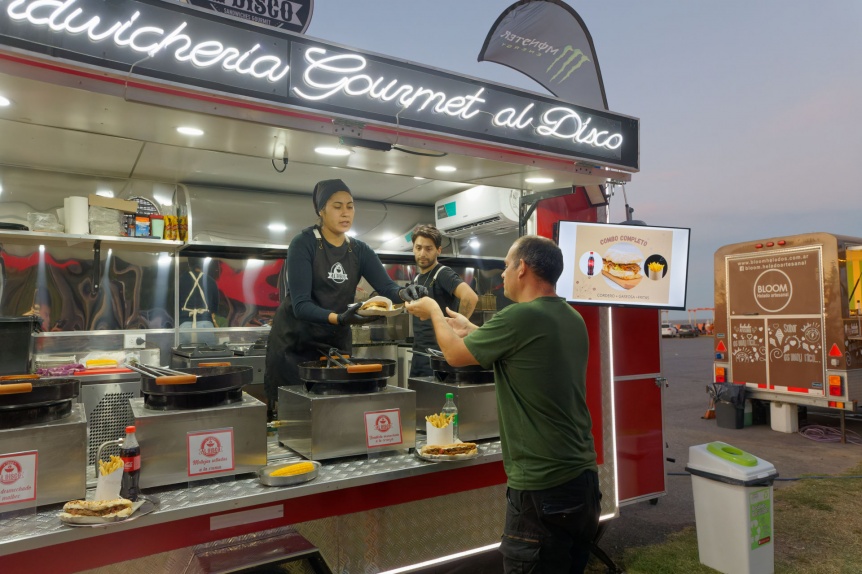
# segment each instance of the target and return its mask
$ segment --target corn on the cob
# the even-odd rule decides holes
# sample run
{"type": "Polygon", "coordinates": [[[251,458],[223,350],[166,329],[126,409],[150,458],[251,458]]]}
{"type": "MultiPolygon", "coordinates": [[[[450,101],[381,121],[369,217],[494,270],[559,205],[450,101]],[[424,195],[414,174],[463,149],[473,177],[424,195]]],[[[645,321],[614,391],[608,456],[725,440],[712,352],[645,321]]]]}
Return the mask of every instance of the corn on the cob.
{"type": "Polygon", "coordinates": [[[301,462],[280,469],[271,473],[270,476],[275,477],[291,476],[306,473],[314,470],[315,466],[312,462],[301,462]]]}

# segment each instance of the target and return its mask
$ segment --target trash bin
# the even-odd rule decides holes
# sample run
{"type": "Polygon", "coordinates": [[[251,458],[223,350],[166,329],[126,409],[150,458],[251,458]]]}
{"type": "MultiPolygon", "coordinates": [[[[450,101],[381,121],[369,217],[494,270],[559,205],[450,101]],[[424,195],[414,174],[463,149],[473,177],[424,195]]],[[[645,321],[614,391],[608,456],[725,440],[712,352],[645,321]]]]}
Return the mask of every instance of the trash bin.
{"type": "Polygon", "coordinates": [[[701,563],[725,574],[774,574],[773,483],[778,474],[773,464],[725,443],[717,442],[693,446],[689,450],[689,461],[686,469],[692,476],[699,558],[701,563]]]}
{"type": "Polygon", "coordinates": [[[715,402],[716,418],[717,426],[722,428],[741,429],[744,427],[745,390],[745,385],[730,383],[713,383],[713,394],[715,402]]]}

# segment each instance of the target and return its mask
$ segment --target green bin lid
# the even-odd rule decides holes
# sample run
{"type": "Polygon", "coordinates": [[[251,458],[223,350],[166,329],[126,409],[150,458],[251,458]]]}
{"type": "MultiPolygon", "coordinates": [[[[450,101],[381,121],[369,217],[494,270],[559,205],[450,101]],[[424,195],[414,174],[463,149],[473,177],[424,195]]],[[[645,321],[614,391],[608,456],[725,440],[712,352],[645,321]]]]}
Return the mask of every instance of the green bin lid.
{"type": "Polygon", "coordinates": [[[742,466],[753,467],[758,465],[757,459],[754,455],[723,442],[715,441],[707,445],[707,451],[725,460],[742,466]]]}

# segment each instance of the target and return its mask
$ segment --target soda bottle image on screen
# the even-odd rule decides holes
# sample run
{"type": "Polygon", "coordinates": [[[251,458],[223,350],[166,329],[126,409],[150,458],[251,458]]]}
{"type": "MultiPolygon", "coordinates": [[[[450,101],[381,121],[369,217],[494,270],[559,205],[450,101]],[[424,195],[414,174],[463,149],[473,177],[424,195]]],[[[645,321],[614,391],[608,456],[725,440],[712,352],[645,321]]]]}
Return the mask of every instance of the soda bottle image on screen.
{"type": "Polygon", "coordinates": [[[590,253],[587,264],[587,275],[589,276],[593,276],[594,274],[595,263],[594,252],[590,252],[590,253]]]}
{"type": "Polygon", "coordinates": [[[126,427],[126,436],[120,448],[120,456],[123,461],[124,465],[120,494],[121,497],[133,501],[137,500],[139,493],[139,483],[141,462],[140,458],[141,452],[140,447],[135,434],[136,429],[134,425],[126,427]]]}

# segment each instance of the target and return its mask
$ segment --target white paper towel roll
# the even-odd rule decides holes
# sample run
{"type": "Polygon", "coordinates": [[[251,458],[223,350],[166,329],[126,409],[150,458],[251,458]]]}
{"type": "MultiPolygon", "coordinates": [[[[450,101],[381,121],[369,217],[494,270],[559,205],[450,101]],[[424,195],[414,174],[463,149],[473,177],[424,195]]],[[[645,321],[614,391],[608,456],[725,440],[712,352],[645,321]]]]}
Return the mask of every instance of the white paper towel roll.
{"type": "Polygon", "coordinates": [[[74,196],[64,199],[65,215],[65,225],[67,234],[81,235],[89,233],[89,225],[88,218],[89,202],[87,197],[74,196]]]}

